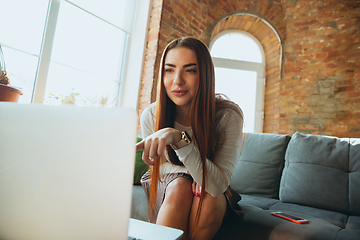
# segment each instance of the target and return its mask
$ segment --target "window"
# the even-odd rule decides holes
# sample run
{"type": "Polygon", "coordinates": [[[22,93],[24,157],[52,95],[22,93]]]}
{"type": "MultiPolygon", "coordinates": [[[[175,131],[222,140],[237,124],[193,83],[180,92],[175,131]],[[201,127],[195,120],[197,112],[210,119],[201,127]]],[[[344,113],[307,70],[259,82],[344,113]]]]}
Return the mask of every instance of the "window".
{"type": "MultiPolygon", "coordinates": [[[[21,0],[4,0],[0,2],[0,7],[4,13],[0,15],[0,20],[5,27],[0,38],[0,42],[3,48],[8,75],[12,86],[22,88],[23,95],[18,100],[23,103],[40,102],[48,104],[74,103],[80,106],[91,106],[104,105],[109,106],[122,105],[125,101],[121,93],[128,91],[135,93],[139,90],[134,85],[126,84],[134,89],[123,89],[129,74],[123,69],[130,66],[133,71],[141,72],[142,64],[143,51],[146,39],[145,34],[150,4],[150,0],[107,0],[99,1],[77,0],[39,0],[35,1],[21,0]],[[130,50],[135,46],[141,49],[134,53],[130,50]],[[137,63],[129,63],[134,56],[137,58],[137,63]]],[[[141,81],[139,77],[131,81],[141,81]]]]}
{"type": "Polygon", "coordinates": [[[11,85],[22,89],[23,95],[19,98],[19,102],[27,103],[31,102],[33,89],[34,87],[37,68],[40,55],[41,45],[48,7],[48,0],[28,1],[24,0],[20,1],[8,0],[2,0],[0,3],[0,9],[2,9],[2,13],[0,15],[0,19],[2,31],[0,37],[0,43],[2,47],[6,64],[6,68],[11,85]],[[32,12],[28,10],[32,8],[32,12]]]}
{"type": "Polygon", "coordinates": [[[265,68],[264,53],[261,45],[256,38],[246,32],[238,31],[224,31],[216,36],[210,45],[215,67],[215,89],[217,93],[223,93],[242,108],[245,116],[244,127],[244,132],[262,132],[263,121],[265,68]]]}

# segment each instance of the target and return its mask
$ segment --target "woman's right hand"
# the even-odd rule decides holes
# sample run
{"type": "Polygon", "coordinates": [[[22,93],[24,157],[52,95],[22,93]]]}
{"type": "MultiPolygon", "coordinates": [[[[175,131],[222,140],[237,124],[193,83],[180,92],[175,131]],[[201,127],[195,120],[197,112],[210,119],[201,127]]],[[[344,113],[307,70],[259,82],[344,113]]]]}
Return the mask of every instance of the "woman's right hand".
{"type": "Polygon", "coordinates": [[[195,196],[196,197],[200,197],[201,195],[201,186],[194,181],[193,180],[192,186],[192,190],[195,196]]]}
{"type": "Polygon", "coordinates": [[[150,135],[144,139],[140,142],[136,144],[136,151],[143,150],[142,160],[148,165],[154,165],[155,161],[151,159],[153,159],[158,158],[163,156],[165,151],[165,147],[168,145],[173,144],[181,140],[181,135],[179,131],[173,128],[164,128],[150,135]]]}

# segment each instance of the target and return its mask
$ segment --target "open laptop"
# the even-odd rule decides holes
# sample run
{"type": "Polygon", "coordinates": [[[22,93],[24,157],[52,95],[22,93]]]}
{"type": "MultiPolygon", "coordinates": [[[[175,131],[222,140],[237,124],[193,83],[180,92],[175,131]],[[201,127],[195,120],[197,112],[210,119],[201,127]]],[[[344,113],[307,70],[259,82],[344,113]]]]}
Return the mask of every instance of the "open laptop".
{"type": "Polygon", "coordinates": [[[137,115],[135,110],[122,108],[84,108],[72,106],[46,106],[39,104],[24,104],[0,102],[0,240],[55,240],[128,239],[128,225],[130,214],[136,137],[137,115]]]}

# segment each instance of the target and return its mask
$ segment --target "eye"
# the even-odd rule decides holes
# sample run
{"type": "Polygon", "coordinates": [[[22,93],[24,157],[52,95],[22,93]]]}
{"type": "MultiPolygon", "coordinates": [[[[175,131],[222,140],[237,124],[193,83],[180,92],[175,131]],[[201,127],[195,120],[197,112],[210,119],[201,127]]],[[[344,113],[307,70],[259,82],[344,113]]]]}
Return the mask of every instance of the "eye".
{"type": "Polygon", "coordinates": [[[197,69],[187,69],[186,72],[195,73],[197,72],[197,69]]]}
{"type": "Polygon", "coordinates": [[[166,67],[165,72],[170,72],[168,73],[173,72],[173,69],[169,68],[168,68],[167,69],[166,67]]]}

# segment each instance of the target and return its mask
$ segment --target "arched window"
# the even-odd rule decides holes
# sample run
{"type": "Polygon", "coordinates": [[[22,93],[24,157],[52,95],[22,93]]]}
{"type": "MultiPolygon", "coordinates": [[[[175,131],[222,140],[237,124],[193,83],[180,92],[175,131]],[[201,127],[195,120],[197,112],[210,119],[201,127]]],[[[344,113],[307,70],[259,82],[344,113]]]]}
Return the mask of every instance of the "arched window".
{"type": "Polygon", "coordinates": [[[235,30],[224,31],[215,36],[210,45],[212,55],[215,67],[215,89],[217,93],[222,93],[226,95],[233,101],[237,103],[242,109],[245,115],[244,132],[263,132],[264,95],[265,73],[265,64],[264,51],[261,44],[257,39],[247,32],[235,30]]]}

